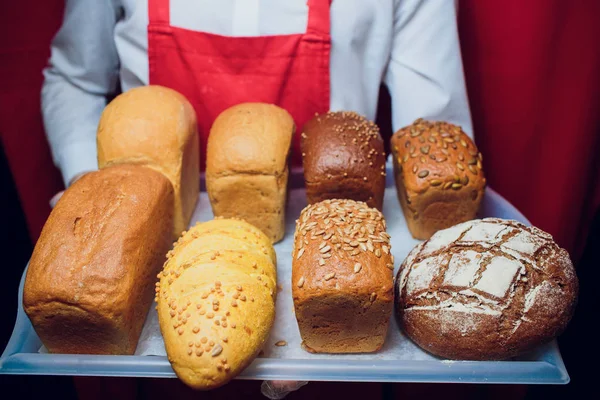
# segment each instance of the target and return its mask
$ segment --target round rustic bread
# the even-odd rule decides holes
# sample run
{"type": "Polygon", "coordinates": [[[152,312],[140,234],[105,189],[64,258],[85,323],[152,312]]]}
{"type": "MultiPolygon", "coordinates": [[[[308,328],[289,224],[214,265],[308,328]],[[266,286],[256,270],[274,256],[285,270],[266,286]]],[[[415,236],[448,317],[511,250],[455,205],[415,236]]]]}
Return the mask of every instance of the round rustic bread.
{"type": "Polygon", "coordinates": [[[576,304],[578,289],[578,281],[568,253],[554,242],[550,235],[534,227],[529,227],[516,221],[487,218],[482,220],[472,220],[438,232],[414,248],[402,264],[395,281],[396,314],[401,327],[412,340],[425,350],[435,355],[447,358],[469,360],[497,360],[509,358],[550,340],[562,332],[570,320],[576,304]]]}

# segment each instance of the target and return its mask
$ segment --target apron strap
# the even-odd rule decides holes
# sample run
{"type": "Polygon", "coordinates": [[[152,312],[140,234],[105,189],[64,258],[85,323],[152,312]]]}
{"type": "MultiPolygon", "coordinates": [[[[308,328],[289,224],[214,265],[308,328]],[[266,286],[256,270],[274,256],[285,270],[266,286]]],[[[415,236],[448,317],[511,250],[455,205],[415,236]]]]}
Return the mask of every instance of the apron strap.
{"type": "Polygon", "coordinates": [[[170,25],[170,4],[169,0],[148,0],[148,9],[149,23],[151,24],[170,25]]]}
{"type": "Polygon", "coordinates": [[[307,0],[308,8],[308,13],[307,34],[312,34],[320,36],[324,35],[329,36],[330,34],[330,5],[333,0],[307,0]]]}

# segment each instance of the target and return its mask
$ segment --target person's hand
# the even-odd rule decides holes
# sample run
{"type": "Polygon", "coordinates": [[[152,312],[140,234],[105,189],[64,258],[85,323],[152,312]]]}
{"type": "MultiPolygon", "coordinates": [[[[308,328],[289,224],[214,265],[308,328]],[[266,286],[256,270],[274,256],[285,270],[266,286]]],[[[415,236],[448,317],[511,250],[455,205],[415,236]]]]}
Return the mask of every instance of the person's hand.
{"type": "Polygon", "coordinates": [[[277,400],[282,399],[288,395],[289,393],[297,390],[309,382],[303,381],[263,381],[261,385],[261,391],[263,395],[272,400],[277,400]]]}
{"type": "MultiPolygon", "coordinates": [[[[49,202],[51,208],[54,208],[58,201],[62,196],[64,193],[64,191],[60,191],[51,198],[49,202]]],[[[86,174],[88,173],[87,171],[78,174],[74,176],[74,177],[69,184],[69,186],[86,174]]]]}

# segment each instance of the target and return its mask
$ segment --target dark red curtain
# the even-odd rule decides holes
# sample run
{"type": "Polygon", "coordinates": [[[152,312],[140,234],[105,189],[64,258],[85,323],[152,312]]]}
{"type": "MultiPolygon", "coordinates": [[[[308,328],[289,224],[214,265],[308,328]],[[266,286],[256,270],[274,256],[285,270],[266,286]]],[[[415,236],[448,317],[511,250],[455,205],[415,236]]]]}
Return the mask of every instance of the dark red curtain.
{"type": "MultiPolygon", "coordinates": [[[[600,116],[600,0],[502,0],[462,0],[460,4],[460,31],[467,83],[478,143],[485,155],[484,162],[490,184],[520,209],[535,224],[553,234],[559,243],[576,255],[583,244],[591,217],[600,203],[600,142],[599,138],[600,116]]],[[[41,120],[39,98],[42,79],[41,71],[48,59],[50,41],[61,22],[64,0],[0,1],[0,140],[9,162],[26,216],[32,241],[36,241],[49,212],[48,200],[63,186],[58,171],[53,167],[41,120]]],[[[331,385],[314,383],[303,389],[308,394],[338,392],[341,386],[355,391],[356,385],[331,385]]],[[[413,390],[431,390],[427,385],[396,385],[392,395],[402,399],[413,390]]],[[[503,392],[511,387],[491,387],[487,394],[498,393],[499,397],[522,398],[522,388],[516,388],[510,396],[503,392]]],[[[484,390],[477,387],[459,385],[461,394],[450,398],[463,398],[466,390],[484,390]]],[[[448,385],[433,389],[448,394],[448,385]]]]}
{"type": "Polygon", "coordinates": [[[477,141],[484,155],[484,164],[490,185],[514,204],[536,225],[552,234],[559,243],[577,257],[584,244],[589,223],[600,202],[600,167],[600,2],[596,0],[508,0],[498,1],[464,0],[460,3],[460,34],[470,102],[477,141]]]}
{"type": "Polygon", "coordinates": [[[43,79],[42,70],[46,64],[50,54],[49,45],[62,20],[64,0],[21,0],[17,1],[0,1],[0,140],[12,173],[28,225],[31,238],[35,242],[50,211],[49,199],[62,188],[62,180],[58,171],[53,165],[48,145],[44,133],[40,108],[40,92],[43,79]]]}
{"type": "MultiPolygon", "coordinates": [[[[599,167],[600,85],[600,2],[595,0],[507,0],[501,1],[463,0],[460,4],[460,31],[467,83],[477,139],[485,157],[484,161],[490,185],[510,200],[535,224],[553,234],[559,243],[575,254],[583,243],[591,216],[600,203],[599,167]]],[[[61,186],[60,176],[52,164],[41,121],[39,95],[42,79],[41,71],[47,62],[50,41],[61,21],[63,0],[38,1],[22,0],[17,2],[1,2],[0,9],[0,138],[10,164],[26,215],[32,240],[36,240],[49,212],[48,200],[61,186]]]]}

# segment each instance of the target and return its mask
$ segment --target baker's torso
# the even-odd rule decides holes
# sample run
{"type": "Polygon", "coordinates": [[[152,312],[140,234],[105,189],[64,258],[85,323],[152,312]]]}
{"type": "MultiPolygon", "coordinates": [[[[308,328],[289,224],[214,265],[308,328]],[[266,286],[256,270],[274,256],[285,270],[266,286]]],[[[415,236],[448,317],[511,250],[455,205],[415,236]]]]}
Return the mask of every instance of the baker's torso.
{"type": "MultiPolygon", "coordinates": [[[[375,115],[380,84],[386,68],[391,48],[395,0],[338,0],[332,2],[330,12],[331,28],[330,84],[330,109],[352,109],[372,119],[375,115]]],[[[306,0],[170,0],[170,24],[175,27],[232,37],[248,37],[295,34],[307,32],[308,8],[306,0]]],[[[114,32],[116,46],[120,60],[121,88],[125,90],[149,83],[148,50],[148,0],[112,0],[119,16],[114,32]]]]}

